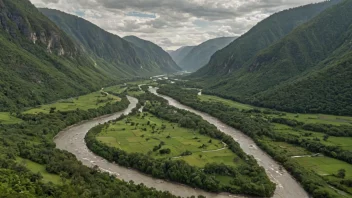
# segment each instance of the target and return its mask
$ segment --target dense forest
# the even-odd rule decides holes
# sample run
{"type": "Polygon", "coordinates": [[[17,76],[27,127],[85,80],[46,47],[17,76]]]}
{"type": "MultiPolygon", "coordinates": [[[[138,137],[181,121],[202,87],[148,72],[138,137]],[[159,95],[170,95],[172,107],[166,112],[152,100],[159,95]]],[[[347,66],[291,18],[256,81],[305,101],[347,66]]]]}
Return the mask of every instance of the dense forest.
{"type": "MultiPolygon", "coordinates": [[[[299,113],[324,113],[338,115],[351,115],[351,101],[352,87],[350,81],[352,75],[351,68],[351,17],[352,1],[343,1],[336,5],[337,1],[331,1],[322,3],[306,6],[287,11],[294,16],[304,10],[314,9],[316,17],[288,31],[283,37],[260,50],[251,50],[249,54],[238,42],[236,46],[241,50],[236,52],[229,46],[227,50],[232,49],[229,55],[233,61],[223,63],[214,57],[214,65],[211,60],[209,64],[215,71],[209,76],[205,76],[194,81],[201,81],[200,85],[205,88],[203,92],[258,106],[299,113]],[[221,67],[226,67],[226,75],[220,76],[214,72],[221,72],[221,67]],[[215,67],[215,63],[221,63],[219,67],[215,67]]],[[[259,31],[259,24],[241,38],[237,39],[234,43],[241,41],[249,37],[249,32],[266,32],[263,30],[259,31]]],[[[254,46],[250,42],[262,43],[257,38],[243,43],[244,46],[254,46]]],[[[284,15],[285,11],[272,16],[261,23],[272,21],[275,16],[284,15]]],[[[218,56],[222,55],[223,61],[227,60],[225,53],[218,52],[218,56]]],[[[192,75],[193,78],[202,72],[200,71],[192,75]]],[[[307,16],[305,13],[300,16],[307,16]]]]}
{"type": "Polygon", "coordinates": [[[248,61],[260,51],[268,47],[283,38],[298,26],[312,19],[326,9],[342,1],[340,0],[333,0],[331,1],[325,1],[320,3],[307,5],[282,11],[272,15],[260,22],[250,30],[223,49],[215,53],[208,64],[192,75],[192,77],[202,77],[198,80],[203,80],[207,82],[216,82],[218,77],[223,77],[227,74],[232,73],[243,67],[247,61],[248,61]]]}
{"type": "MultiPolygon", "coordinates": [[[[199,188],[214,192],[228,192],[236,194],[245,194],[268,197],[272,196],[275,190],[275,184],[270,181],[266,174],[264,169],[259,166],[254,158],[245,154],[238,144],[229,136],[216,129],[216,127],[203,120],[202,118],[184,110],[177,109],[168,105],[165,100],[150,93],[146,93],[139,96],[140,103],[144,106],[144,111],[149,112],[158,117],[178,124],[183,127],[194,129],[200,133],[220,140],[226,143],[230,149],[247,163],[236,168],[220,164],[207,164],[203,171],[199,168],[191,166],[182,160],[160,159],[155,159],[150,156],[138,153],[128,153],[120,149],[106,145],[97,140],[95,136],[104,128],[108,127],[109,124],[100,125],[94,128],[87,134],[86,139],[87,145],[92,151],[110,161],[124,166],[133,168],[157,178],[166,179],[186,184],[190,186],[199,188]],[[216,178],[211,175],[215,173],[221,175],[232,177],[231,185],[220,185],[216,178]]],[[[139,110],[139,105],[135,108],[139,110]]],[[[133,113],[139,113],[137,110],[133,113]]],[[[120,121],[123,117],[118,119],[120,121]]]]}
{"type": "Polygon", "coordinates": [[[1,197],[88,197],[151,197],[170,198],[174,196],[166,192],[159,192],[153,189],[147,188],[143,185],[134,185],[136,184],[121,181],[106,173],[101,173],[99,169],[93,169],[85,166],[75,158],[72,154],[56,149],[52,138],[60,131],[67,127],[80,121],[111,113],[125,109],[129,103],[126,97],[122,97],[122,101],[117,103],[107,105],[95,110],[84,111],[78,110],[67,112],[56,112],[48,114],[28,115],[17,114],[24,122],[13,125],[1,125],[0,136],[0,192],[1,197]],[[47,172],[60,176],[63,184],[56,184],[43,182],[41,173],[32,173],[23,165],[15,160],[17,156],[24,158],[45,166],[47,172]]]}
{"type": "MultiPolygon", "coordinates": [[[[343,126],[338,127],[324,124],[305,124],[291,120],[285,119],[276,119],[268,120],[265,116],[269,113],[258,110],[239,110],[221,103],[207,102],[201,101],[197,98],[198,92],[197,90],[186,90],[177,85],[164,85],[157,91],[160,93],[171,97],[188,106],[216,117],[225,123],[235,128],[240,130],[249,136],[264,150],[269,153],[272,157],[283,165],[304,187],[307,191],[315,197],[323,198],[328,197],[339,197],[335,192],[329,190],[328,183],[324,179],[308,170],[305,169],[289,158],[283,153],[270,147],[264,139],[268,138],[274,141],[288,142],[288,143],[302,147],[312,152],[318,152],[323,153],[328,156],[352,163],[352,152],[335,146],[328,146],[320,142],[313,139],[302,139],[299,137],[288,134],[275,132],[272,123],[279,123],[320,132],[336,136],[341,136],[346,137],[350,135],[351,127],[343,126]]],[[[344,187],[339,184],[337,187],[344,189],[344,187]]]]}

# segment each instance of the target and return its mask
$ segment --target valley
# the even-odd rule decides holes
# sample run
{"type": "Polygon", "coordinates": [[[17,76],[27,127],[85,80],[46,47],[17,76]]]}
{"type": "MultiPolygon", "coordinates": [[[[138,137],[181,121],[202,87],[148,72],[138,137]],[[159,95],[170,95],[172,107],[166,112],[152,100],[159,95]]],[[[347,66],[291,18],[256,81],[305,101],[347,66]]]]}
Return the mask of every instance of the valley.
{"type": "Polygon", "coordinates": [[[128,198],[223,198],[227,197],[246,198],[262,197],[285,198],[352,198],[352,0],[330,0],[311,3],[291,0],[281,1],[191,1],[92,1],[0,0],[0,198],[107,198],[111,197],[128,198]]]}
{"type": "Polygon", "coordinates": [[[204,111],[226,123],[242,131],[254,139],[257,145],[268,153],[276,160],[282,164],[293,176],[302,181],[306,181],[310,178],[316,178],[316,183],[320,183],[321,186],[325,185],[324,191],[328,192],[332,192],[333,186],[345,192],[343,193],[335,190],[336,196],[350,197],[350,189],[348,182],[351,178],[347,175],[342,177],[337,176],[339,171],[343,169],[345,171],[351,169],[351,134],[350,117],[342,117],[329,115],[299,114],[292,114],[268,109],[258,108],[251,106],[213,96],[198,94],[198,90],[187,89],[172,85],[165,85],[160,89],[160,93],[168,95],[175,98],[183,103],[199,110],[204,111]],[[295,176],[297,173],[304,171],[306,172],[300,176],[295,176]],[[316,175],[310,175],[312,170],[316,175]],[[217,109],[216,114],[215,112],[213,108],[217,109]],[[326,164],[324,167],[319,164],[326,164]],[[327,123],[324,119],[328,119],[327,123]]]}

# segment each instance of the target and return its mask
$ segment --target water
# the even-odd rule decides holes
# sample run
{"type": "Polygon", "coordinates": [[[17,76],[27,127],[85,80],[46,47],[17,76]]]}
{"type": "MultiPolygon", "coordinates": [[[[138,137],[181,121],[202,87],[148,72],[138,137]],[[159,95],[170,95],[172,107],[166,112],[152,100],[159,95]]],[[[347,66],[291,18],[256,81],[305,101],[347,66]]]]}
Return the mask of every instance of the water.
{"type": "MultiPolygon", "coordinates": [[[[231,197],[249,197],[247,196],[236,196],[225,193],[217,194],[209,193],[199,189],[194,189],[187,186],[163,180],[155,179],[135,170],[125,168],[113,163],[111,163],[89,151],[85,143],[84,138],[88,131],[95,126],[101,123],[104,123],[117,118],[124,114],[129,114],[139,101],[136,98],[128,97],[130,104],[126,110],[111,115],[98,118],[72,126],[59,133],[54,140],[58,149],[65,150],[75,155],[80,162],[89,167],[92,167],[96,165],[103,171],[114,175],[118,178],[127,181],[133,180],[136,184],[143,183],[147,186],[162,191],[168,191],[177,196],[188,197],[194,195],[202,195],[208,197],[220,198],[231,197]]],[[[279,165],[264,152],[258,148],[251,139],[239,131],[228,126],[217,119],[204,113],[195,110],[179,103],[170,97],[159,95],[169,101],[169,104],[178,108],[187,110],[202,116],[204,119],[218,127],[223,132],[232,136],[235,140],[239,142],[242,148],[246,153],[254,156],[258,161],[258,163],[266,169],[267,173],[274,182],[277,183],[277,189],[274,196],[276,198],[304,198],[309,196],[304,190],[286,171],[282,172],[279,171],[279,165]]],[[[156,88],[151,88],[151,92],[158,95],[156,92],[156,88]]]]}
{"type": "Polygon", "coordinates": [[[187,110],[196,114],[202,117],[202,118],[210,123],[215,125],[218,129],[234,138],[240,145],[243,150],[248,154],[254,156],[260,166],[264,167],[267,173],[271,180],[277,184],[277,186],[274,197],[277,198],[304,198],[309,196],[300,184],[286,171],[275,161],[267,154],[256,145],[254,141],[243,133],[223,123],[219,120],[207,114],[193,109],[187,106],[181,104],[177,101],[167,96],[160,95],[156,92],[157,88],[150,88],[150,91],[155,94],[162,97],[168,101],[170,105],[175,107],[181,109],[187,110]]]}

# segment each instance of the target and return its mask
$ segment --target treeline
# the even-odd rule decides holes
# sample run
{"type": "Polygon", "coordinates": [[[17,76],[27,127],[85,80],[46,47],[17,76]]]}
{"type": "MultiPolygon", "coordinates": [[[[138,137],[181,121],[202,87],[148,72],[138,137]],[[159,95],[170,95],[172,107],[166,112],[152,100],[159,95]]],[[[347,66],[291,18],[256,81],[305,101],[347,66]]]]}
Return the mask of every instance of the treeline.
{"type": "MultiPolygon", "coordinates": [[[[280,163],[302,184],[306,191],[316,198],[339,197],[339,195],[330,190],[329,186],[325,180],[312,172],[306,170],[293,161],[278,150],[277,149],[273,149],[260,140],[264,137],[271,137],[277,135],[271,127],[270,121],[263,119],[260,115],[239,111],[238,109],[230,107],[221,103],[216,103],[200,101],[197,96],[197,92],[183,89],[175,85],[164,85],[157,91],[160,93],[171,97],[186,105],[198,110],[209,114],[217,118],[223,122],[243,132],[249,136],[264,150],[280,163]]],[[[310,149],[314,148],[315,146],[310,149]]]]}
{"type": "MultiPolygon", "coordinates": [[[[111,162],[115,162],[123,166],[130,167],[157,178],[166,179],[213,192],[228,192],[236,194],[244,194],[268,197],[272,196],[275,190],[275,184],[270,181],[266,174],[264,169],[258,165],[254,158],[245,154],[240,147],[238,143],[234,141],[231,137],[221,132],[214,126],[205,121],[200,117],[190,112],[171,107],[167,105],[167,101],[150,93],[146,93],[138,97],[140,101],[144,106],[144,111],[148,111],[157,117],[172,122],[177,123],[182,127],[194,129],[200,133],[220,140],[226,143],[230,149],[247,163],[236,168],[230,167],[223,164],[214,164],[208,165],[203,169],[191,166],[184,161],[167,159],[154,159],[153,157],[139,153],[128,153],[120,149],[107,146],[96,139],[96,135],[101,132],[103,128],[108,127],[108,124],[98,126],[89,131],[85,139],[89,149],[111,162]],[[222,185],[214,176],[214,172],[218,175],[229,176],[233,177],[231,185],[222,185]]],[[[124,119],[120,117],[118,120],[124,119]]]]}
{"type": "Polygon", "coordinates": [[[154,189],[148,188],[142,184],[136,185],[131,182],[120,181],[107,173],[101,173],[97,167],[93,168],[88,168],[78,161],[75,156],[67,152],[56,149],[53,138],[58,132],[71,125],[87,119],[91,119],[95,117],[116,112],[127,108],[129,102],[126,97],[121,96],[122,100],[117,103],[107,105],[96,110],[83,111],[79,110],[67,112],[55,112],[51,114],[25,115],[19,115],[24,121],[23,123],[14,125],[0,125],[0,197],[32,198],[43,197],[80,197],[84,198],[99,197],[113,197],[132,198],[147,197],[170,198],[176,197],[167,192],[161,192],[154,189]],[[44,183],[41,173],[32,173],[22,165],[15,162],[16,155],[45,166],[47,172],[60,175],[62,184],[44,183]]]}
{"type": "Polygon", "coordinates": [[[271,121],[275,123],[284,124],[293,127],[300,128],[304,130],[310,131],[323,133],[331,136],[340,137],[352,137],[352,127],[347,125],[343,125],[337,126],[329,124],[328,124],[308,123],[308,124],[294,120],[283,118],[272,118],[271,121]]]}

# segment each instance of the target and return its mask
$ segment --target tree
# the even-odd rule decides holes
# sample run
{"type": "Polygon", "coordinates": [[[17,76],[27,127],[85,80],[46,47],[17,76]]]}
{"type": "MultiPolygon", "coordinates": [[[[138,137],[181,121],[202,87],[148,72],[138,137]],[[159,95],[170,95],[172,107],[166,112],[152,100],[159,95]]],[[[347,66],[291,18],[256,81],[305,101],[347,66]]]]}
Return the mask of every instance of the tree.
{"type": "Polygon", "coordinates": [[[324,135],[324,141],[327,141],[329,137],[329,135],[324,135]]]}
{"type": "Polygon", "coordinates": [[[345,178],[346,174],[346,170],[344,169],[340,169],[337,174],[337,177],[342,178],[342,179],[345,178]]]}

